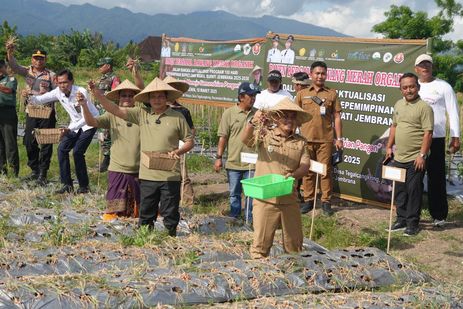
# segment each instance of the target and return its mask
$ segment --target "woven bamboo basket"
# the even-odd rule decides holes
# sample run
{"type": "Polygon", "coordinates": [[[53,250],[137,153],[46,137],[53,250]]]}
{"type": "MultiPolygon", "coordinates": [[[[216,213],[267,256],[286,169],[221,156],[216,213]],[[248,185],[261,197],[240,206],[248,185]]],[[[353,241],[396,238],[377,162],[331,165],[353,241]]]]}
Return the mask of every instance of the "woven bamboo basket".
{"type": "Polygon", "coordinates": [[[48,129],[36,129],[34,130],[34,134],[38,144],[56,144],[60,142],[60,137],[61,133],[59,128],[52,128],[48,129]]]}
{"type": "Polygon", "coordinates": [[[31,104],[27,106],[29,117],[35,118],[48,119],[50,116],[52,112],[52,108],[48,106],[35,105],[31,105],[31,104]]]}
{"type": "Polygon", "coordinates": [[[155,152],[149,151],[142,151],[141,156],[141,161],[144,166],[150,169],[170,171],[174,169],[176,165],[179,160],[169,158],[168,154],[166,153],[155,152]]]}

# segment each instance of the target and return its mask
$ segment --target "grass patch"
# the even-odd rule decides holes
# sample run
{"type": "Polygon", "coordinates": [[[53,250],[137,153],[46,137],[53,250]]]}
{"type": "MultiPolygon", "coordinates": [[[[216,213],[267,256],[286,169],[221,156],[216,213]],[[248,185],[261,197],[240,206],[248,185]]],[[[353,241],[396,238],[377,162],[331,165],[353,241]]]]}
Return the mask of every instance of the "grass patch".
{"type": "Polygon", "coordinates": [[[54,246],[59,246],[72,245],[83,239],[93,233],[88,224],[80,225],[71,225],[63,221],[62,211],[61,207],[56,207],[55,210],[56,219],[51,222],[44,225],[46,232],[44,236],[44,240],[54,246]]]}
{"type": "Polygon", "coordinates": [[[187,157],[187,162],[186,162],[188,169],[189,172],[198,173],[205,173],[212,172],[213,170],[212,165],[213,167],[213,163],[212,161],[209,157],[196,154],[188,154],[187,157]]]}
{"type": "Polygon", "coordinates": [[[145,225],[137,229],[133,235],[119,235],[119,242],[125,247],[132,246],[143,247],[147,245],[160,245],[169,237],[167,231],[157,231],[145,225]]]}

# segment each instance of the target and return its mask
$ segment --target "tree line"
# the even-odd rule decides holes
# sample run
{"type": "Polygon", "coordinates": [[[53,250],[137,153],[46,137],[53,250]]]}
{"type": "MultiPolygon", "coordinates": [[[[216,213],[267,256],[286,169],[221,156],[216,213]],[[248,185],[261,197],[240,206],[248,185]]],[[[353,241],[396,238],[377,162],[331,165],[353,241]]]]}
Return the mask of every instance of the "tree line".
{"type": "MultiPolygon", "coordinates": [[[[414,11],[409,7],[404,5],[400,6],[391,5],[389,10],[384,13],[385,17],[384,21],[373,26],[372,31],[390,39],[432,39],[431,49],[433,54],[435,69],[438,77],[447,81],[459,92],[463,92],[463,40],[452,41],[445,39],[445,35],[453,31],[454,25],[454,17],[463,17],[463,9],[462,4],[454,0],[435,0],[440,11],[434,16],[430,16],[424,11],[414,11]]],[[[29,64],[30,56],[36,48],[45,49],[48,53],[47,67],[56,70],[66,67],[95,67],[98,59],[105,57],[113,57],[115,67],[122,67],[126,62],[128,57],[136,59],[139,55],[139,46],[132,41],[122,47],[110,41],[105,42],[101,33],[96,32],[92,33],[88,30],[81,32],[71,29],[70,33],[64,33],[60,35],[49,35],[43,34],[22,36],[18,34],[17,27],[9,25],[5,20],[0,28],[0,58],[6,58],[5,41],[12,37],[16,37],[18,41],[16,56],[20,63],[29,64]]]]}

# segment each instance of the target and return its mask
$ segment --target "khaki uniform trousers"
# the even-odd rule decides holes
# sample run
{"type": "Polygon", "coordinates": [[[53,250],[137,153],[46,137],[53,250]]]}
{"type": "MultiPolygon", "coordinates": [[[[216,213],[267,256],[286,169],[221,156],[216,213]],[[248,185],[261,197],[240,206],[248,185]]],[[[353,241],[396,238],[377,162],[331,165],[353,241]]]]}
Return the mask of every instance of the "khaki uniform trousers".
{"type": "MultiPolygon", "coordinates": [[[[319,184],[321,188],[321,202],[330,202],[332,193],[332,166],[331,159],[332,155],[333,147],[332,143],[322,143],[308,142],[307,146],[309,154],[311,160],[314,160],[326,164],[327,168],[327,172],[325,176],[321,175],[320,178],[319,184]]],[[[316,174],[310,171],[307,176],[303,177],[303,185],[302,183],[303,195],[304,201],[310,201],[315,199],[315,194],[316,190],[315,186],[316,180],[316,174]]]]}
{"type": "Polygon", "coordinates": [[[194,202],[194,193],[192,184],[188,174],[188,172],[186,164],[186,156],[185,154],[180,157],[181,176],[182,178],[181,188],[182,192],[181,193],[181,202],[182,206],[189,207],[193,206],[194,202]]]}
{"type": "Polygon", "coordinates": [[[303,238],[300,208],[298,203],[280,205],[267,203],[261,200],[253,200],[253,222],[254,232],[253,243],[250,251],[251,257],[255,259],[267,257],[273,244],[274,235],[277,229],[281,225],[283,236],[283,247],[286,253],[296,252],[300,252],[302,249],[303,238]]]}

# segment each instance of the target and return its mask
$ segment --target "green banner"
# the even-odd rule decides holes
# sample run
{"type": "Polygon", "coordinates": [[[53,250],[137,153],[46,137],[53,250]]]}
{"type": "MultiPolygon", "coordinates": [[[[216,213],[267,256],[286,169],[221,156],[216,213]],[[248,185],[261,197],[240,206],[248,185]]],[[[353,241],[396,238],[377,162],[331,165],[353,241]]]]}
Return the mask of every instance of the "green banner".
{"type": "Polygon", "coordinates": [[[253,82],[251,73],[256,65],[262,68],[265,62],[264,53],[265,38],[247,40],[215,42],[186,39],[166,38],[167,42],[162,45],[170,47],[170,53],[164,52],[161,59],[161,77],[168,75],[172,76],[179,80],[186,82],[190,85],[189,91],[183,95],[183,99],[198,100],[203,104],[214,103],[237,103],[237,89],[244,80],[253,82]]]}
{"type": "Polygon", "coordinates": [[[324,61],[328,67],[327,85],[337,90],[341,103],[344,146],[343,162],[334,169],[334,190],[344,198],[359,201],[382,204],[389,203],[391,195],[391,184],[381,180],[382,159],[384,155],[395,102],[402,97],[399,87],[399,79],[403,73],[414,71],[414,61],[418,55],[426,52],[426,40],[390,40],[343,38],[310,37],[282,34],[269,34],[266,39],[259,39],[228,42],[214,42],[172,38],[169,44],[171,51],[169,57],[162,57],[161,72],[190,83],[190,90],[184,97],[204,104],[236,102],[236,89],[242,81],[255,82],[251,72],[256,65],[263,69],[262,77],[258,82],[265,89],[265,76],[271,70],[279,70],[283,76],[283,88],[295,95],[291,79],[292,74],[302,71],[309,73],[311,64],[315,61],[324,61]]]}
{"type": "Polygon", "coordinates": [[[342,120],[344,145],[343,162],[334,168],[334,191],[340,193],[342,197],[369,202],[390,203],[392,187],[390,183],[381,180],[382,162],[389,133],[394,105],[402,96],[399,87],[399,79],[403,73],[414,72],[414,62],[417,56],[426,52],[426,41],[368,40],[328,38],[309,38],[279,34],[279,41],[273,39],[275,34],[268,38],[266,46],[268,50],[280,49],[280,58],[267,57],[266,71],[278,69],[283,75],[283,87],[295,95],[291,81],[291,75],[298,71],[310,72],[310,65],[315,61],[323,61],[328,65],[327,86],[336,89],[342,106],[342,120]]]}

